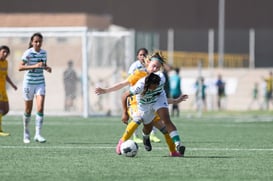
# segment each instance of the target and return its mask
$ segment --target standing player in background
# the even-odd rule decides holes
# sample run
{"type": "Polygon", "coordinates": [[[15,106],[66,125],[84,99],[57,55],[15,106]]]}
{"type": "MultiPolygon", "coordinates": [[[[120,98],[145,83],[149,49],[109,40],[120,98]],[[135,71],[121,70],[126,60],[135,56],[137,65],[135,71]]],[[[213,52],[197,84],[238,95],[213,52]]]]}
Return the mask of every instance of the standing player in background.
{"type": "MultiPolygon", "coordinates": [[[[129,68],[128,74],[129,76],[133,74],[135,71],[136,70],[140,70],[145,71],[145,59],[148,54],[148,50],[145,48],[140,48],[137,52],[137,59],[129,68]]],[[[150,134],[150,138],[152,142],[160,142],[160,139],[155,135],[156,131],[156,129],[154,126],[152,133],[150,134]]],[[[137,143],[141,143],[143,142],[142,139],[139,138],[138,134],[138,130],[137,128],[133,135],[133,140],[137,143]]],[[[131,99],[135,99],[132,97],[127,100],[129,100],[128,103],[130,106],[130,101],[135,101],[131,99]]]]}
{"type": "Polygon", "coordinates": [[[202,112],[203,110],[206,111],[207,109],[206,93],[207,85],[205,84],[205,80],[203,76],[200,77],[199,76],[195,84],[196,92],[196,99],[197,111],[201,110],[202,112]]]}
{"type": "Polygon", "coordinates": [[[259,86],[258,82],[255,82],[253,87],[252,89],[252,93],[251,91],[252,95],[252,98],[250,104],[249,102],[248,110],[251,110],[252,107],[255,102],[259,108],[262,109],[262,106],[259,101],[259,86]]]}
{"type": "Polygon", "coordinates": [[[41,143],[47,142],[45,138],[41,136],[41,131],[44,119],[44,110],[45,92],[46,94],[45,85],[44,70],[51,73],[52,69],[47,64],[47,53],[45,50],[41,49],[43,41],[43,37],[41,33],[35,33],[30,37],[29,48],[23,53],[22,60],[19,66],[19,71],[26,71],[24,76],[23,85],[23,95],[25,102],[25,109],[23,117],[24,132],[23,139],[23,143],[30,143],[30,138],[29,125],[31,118],[31,114],[33,106],[33,100],[35,96],[36,102],[37,110],[35,122],[35,133],[34,140],[41,143]]]}
{"type": "Polygon", "coordinates": [[[218,108],[220,111],[223,107],[223,99],[225,96],[225,83],[222,79],[222,75],[220,73],[218,76],[218,80],[216,81],[217,91],[217,102],[218,108]]]}
{"type": "Polygon", "coordinates": [[[17,90],[17,86],[12,82],[8,74],[8,63],[7,58],[10,53],[10,50],[8,46],[3,45],[1,46],[0,47],[0,136],[9,136],[10,134],[6,132],[3,131],[2,126],[2,117],[8,113],[9,111],[9,102],[7,93],[6,88],[6,82],[7,82],[15,89],[13,90],[17,90]]]}
{"type": "Polygon", "coordinates": [[[269,76],[267,78],[263,77],[264,80],[266,84],[266,93],[265,97],[266,105],[266,109],[269,110],[269,103],[270,101],[273,105],[272,92],[273,94],[273,74],[271,70],[269,73],[269,76]]]}
{"type": "MultiPolygon", "coordinates": [[[[182,94],[181,87],[181,79],[179,75],[179,70],[180,72],[179,68],[175,68],[175,75],[174,73],[171,77],[170,75],[170,82],[169,80],[170,86],[170,94],[171,98],[177,98],[182,94]]],[[[179,106],[177,104],[173,104],[172,106],[171,115],[174,116],[174,112],[176,111],[177,118],[178,116],[179,118],[180,109],[179,111],[179,106]]]]}
{"type": "Polygon", "coordinates": [[[74,65],[72,60],[69,60],[67,64],[67,68],[63,73],[63,79],[65,95],[64,110],[66,111],[70,111],[73,109],[75,109],[74,105],[74,101],[76,98],[77,91],[77,87],[78,79],[76,71],[74,69],[73,65],[74,65]]]}

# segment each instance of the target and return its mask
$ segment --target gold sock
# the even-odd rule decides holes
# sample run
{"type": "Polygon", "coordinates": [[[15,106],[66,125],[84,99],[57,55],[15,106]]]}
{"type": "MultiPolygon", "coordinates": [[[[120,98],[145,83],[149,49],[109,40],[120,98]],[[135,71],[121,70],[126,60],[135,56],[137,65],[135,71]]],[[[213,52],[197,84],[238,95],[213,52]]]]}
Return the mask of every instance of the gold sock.
{"type": "Polygon", "coordinates": [[[176,151],[176,147],[169,134],[167,133],[165,134],[164,135],[165,139],[168,146],[169,150],[171,153],[176,151]]]}
{"type": "Polygon", "coordinates": [[[121,138],[122,141],[128,140],[133,134],[139,125],[140,124],[135,123],[137,122],[131,121],[127,126],[125,131],[122,137],[121,138]]]}

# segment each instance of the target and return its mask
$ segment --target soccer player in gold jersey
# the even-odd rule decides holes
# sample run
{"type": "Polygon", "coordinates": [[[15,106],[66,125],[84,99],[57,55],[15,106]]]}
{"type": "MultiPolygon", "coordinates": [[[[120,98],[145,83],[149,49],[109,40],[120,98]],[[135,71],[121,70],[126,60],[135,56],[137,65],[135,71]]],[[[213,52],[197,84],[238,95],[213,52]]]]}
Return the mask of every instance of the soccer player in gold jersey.
{"type": "MultiPolygon", "coordinates": [[[[162,56],[159,52],[155,52],[151,57],[146,60],[147,62],[147,67],[145,71],[141,70],[137,70],[125,80],[114,85],[108,88],[103,88],[97,87],[95,91],[96,94],[103,94],[111,92],[116,91],[124,87],[129,85],[132,86],[140,79],[146,76],[150,73],[156,72],[160,70],[164,62],[162,56]],[[154,57],[159,57],[159,59],[158,59],[154,57]],[[162,61],[157,61],[160,60],[162,61]]],[[[153,121],[155,127],[156,127],[163,133],[169,148],[170,154],[170,156],[181,156],[179,152],[176,151],[174,143],[167,130],[164,121],[160,120],[161,119],[157,116],[156,116],[153,121]]],[[[139,125],[140,123],[133,122],[127,123],[128,125],[125,132],[120,140],[121,140],[119,143],[124,141],[130,138],[130,137],[139,125]]],[[[132,97],[129,102],[129,115],[131,115],[131,112],[134,112],[136,108],[137,103],[134,97],[132,97]]],[[[183,95],[176,100],[172,99],[168,100],[168,103],[178,103],[187,99],[188,95],[183,95]]],[[[177,138],[178,137],[180,141],[180,139],[176,131],[173,137],[177,138]]],[[[117,154],[120,154],[119,146],[118,145],[116,150],[117,154]]]]}
{"type": "Polygon", "coordinates": [[[8,113],[9,111],[9,102],[6,89],[6,82],[7,82],[16,90],[17,90],[17,86],[12,82],[8,74],[8,63],[7,58],[10,53],[10,50],[8,46],[4,45],[0,46],[0,136],[9,136],[10,134],[8,133],[3,131],[2,124],[2,117],[8,113]]]}

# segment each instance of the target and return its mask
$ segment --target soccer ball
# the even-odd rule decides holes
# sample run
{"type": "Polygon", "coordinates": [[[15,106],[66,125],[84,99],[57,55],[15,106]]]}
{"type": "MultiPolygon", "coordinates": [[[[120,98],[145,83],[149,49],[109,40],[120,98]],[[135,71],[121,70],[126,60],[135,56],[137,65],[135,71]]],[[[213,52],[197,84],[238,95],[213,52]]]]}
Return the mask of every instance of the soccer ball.
{"type": "Polygon", "coordinates": [[[132,140],[128,140],[124,142],[121,145],[121,154],[127,157],[135,157],[138,151],[138,147],[137,143],[132,140]]]}

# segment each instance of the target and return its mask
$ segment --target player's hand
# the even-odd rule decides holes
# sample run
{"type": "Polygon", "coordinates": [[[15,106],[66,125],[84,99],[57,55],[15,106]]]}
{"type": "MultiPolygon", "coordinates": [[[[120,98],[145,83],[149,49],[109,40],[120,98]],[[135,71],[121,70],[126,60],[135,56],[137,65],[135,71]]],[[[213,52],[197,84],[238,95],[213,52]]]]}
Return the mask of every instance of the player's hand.
{"type": "Polygon", "coordinates": [[[128,124],[129,116],[127,112],[124,112],[122,115],[122,121],[124,124],[128,124]]]}
{"type": "Polygon", "coordinates": [[[16,85],[11,86],[15,89],[13,90],[17,90],[18,89],[16,85]]]}
{"type": "Polygon", "coordinates": [[[98,87],[96,89],[95,87],[95,92],[97,95],[104,94],[106,93],[105,89],[98,87]]]}
{"type": "Polygon", "coordinates": [[[175,100],[176,102],[176,104],[181,103],[179,102],[186,101],[188,99],[188,95],[186,94],[181,95],[180,97],[175,100]]]}
{"type": "Polygon", "coordinates": [[[52,71],[51,67],[47,67],[46,65],[45,70],[50,73],[52,72],[52,71]]]}
{"type": "Polygon", "coordinates": [[[44,68],[44,63],[42,62],[37,62],[39,63],[35,64],[35,67],[38,68],[44,68]]]}

